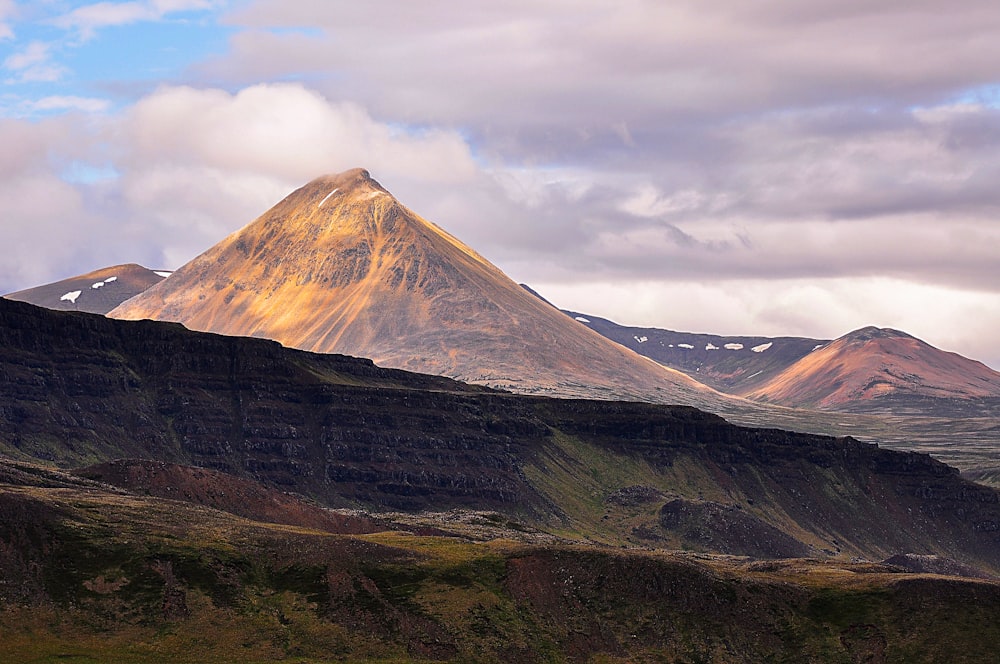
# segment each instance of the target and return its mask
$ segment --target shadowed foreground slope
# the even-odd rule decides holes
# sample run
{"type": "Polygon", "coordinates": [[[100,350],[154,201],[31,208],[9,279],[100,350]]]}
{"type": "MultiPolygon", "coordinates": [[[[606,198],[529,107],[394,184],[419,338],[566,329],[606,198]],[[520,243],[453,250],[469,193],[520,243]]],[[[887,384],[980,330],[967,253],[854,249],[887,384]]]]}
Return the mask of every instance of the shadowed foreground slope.
{"type": "Polygon", "coordinates": [[[997,491],[961,480],[955,471],[925,455],[885,450],[853,440],[738,427],[694,408],[632,403],[553,399],[505,394],[441,378],[378,368],[368,360],[287,350],[273,342],[191,332],[173,324],[116,321],[92,315],[52,312],[16,302],[0,301],[0,446],[7,455],[78,466],[131,457],[205,467],[293,491],[330,506],[409,511],[463,509],[494,510],[515,521],[572,538],[586,537],[601,543],[692,549],[762,557],[855,555],[877,560],[900,553],[939,555],[994,572],[1000,569],[1000,508],[997,491]]]}
{"type": "Polygon", "coordinates": [[[271,662],[275,661],[568,662],[988,662],[999,642],[1000,585],[994,582],[907,573],[893,565],[802,560],[758,562],[724,557],[551,544],[540,545],[514,540],[474,541],[459,530],[446,537],[422,537],[396,532],[344,535],[254,521],[180,502],[111,491],[96,484],[26,467],[12,468],[0,459],[0,615],[4,662],[271,662]]]}

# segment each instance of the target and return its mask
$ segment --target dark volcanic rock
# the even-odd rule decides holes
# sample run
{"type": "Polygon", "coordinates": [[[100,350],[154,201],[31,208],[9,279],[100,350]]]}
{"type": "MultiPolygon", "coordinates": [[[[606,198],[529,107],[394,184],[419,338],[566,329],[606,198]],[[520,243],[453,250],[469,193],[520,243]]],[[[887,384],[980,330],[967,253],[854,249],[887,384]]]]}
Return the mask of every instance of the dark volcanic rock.
{"type": "MultiPolygon", "coordinates": [[[[517,396],[469,386],[448,379],[379,368],[367,360],[289,350],[269,341],[194,333],[174,324],[117,321],[90,315],[51,311],[0,299],[0,451],[14,457],[50,460],[69,467],[125,458],[147,459],[212,469],[310,497],[325,505],[415,510],[463,507],[497,511],[538,524],[571,517],[578,505],[564,494],[568,487],[541,473],[543,459],[557,459],[564,472],[592,480],[586,458],[569,456],[573,444],[612,464],[629,461],[661,475],[659,489],[694,501],[699,493],[729,496],[745,517],[734,517],[727,506],[713,513],[725,518],[713,537],[733,550],[743,533],[791,533],[815,554],[840,552],[879,560],[900,551],[948,556],[964,563],[1000,570],[1000,492],[962,480],[955,470],[925,455],[886,450],[850,439],[733,426],[721,418],[690,407],[517,396]]],[[[794,554],[777,535],[778,548],[759,555],[794,554]]],[[[604,496],[622,486],[600,487],[604,496]]]]}
{"type": "Polygon", "coordinates": [[[519,474],[516,448],[549,433],[541,423],[527,418],[529,404],[506,410],[506,416],[493,422],[484,413],[486,390],[440,378],[378,368],[368,360],[335,355],[316,355],[285,349],[275,342],[188,332],[179,325],[148,322],[125,323],[93,315],[50,312],[18,302],[0,301],[0,436],[8,454],[69,464],[92,463],[121,457],[154,459],[210,468],[306,493],[332,506],[358,504],[396,508],[520,505],[527,511],[544,503],[519,474]]]}
{"type": "Polygon", "coordinates": [[[932,555],[908,554],[896,554],[884,560],[883,564],[889,565],[900,568],[908,572],[977,578],[991,578],[990,576],[974,568],[945,557],[932,555]]]}
{"type": "Polygon", "coordinates": [[[624,506],[633,506],[647,504],[663,499],[663,493],[654,487],[643,485],[635,485],[622,488],[614,492],[607,497],[606,502],[624,506]]]}
{"type": "Polygon", "coordinates": [[[701,502],[677,499],[669,502],[662,507],[659,514],[659,523],[665,530],[677,532],[684,540],[700,544],[704,549],[734,555],[742,555],[760,558],[775,558],[804,557],[810,554],[810,547],[736,506],[729,506],[711,502],[701,502]]]}

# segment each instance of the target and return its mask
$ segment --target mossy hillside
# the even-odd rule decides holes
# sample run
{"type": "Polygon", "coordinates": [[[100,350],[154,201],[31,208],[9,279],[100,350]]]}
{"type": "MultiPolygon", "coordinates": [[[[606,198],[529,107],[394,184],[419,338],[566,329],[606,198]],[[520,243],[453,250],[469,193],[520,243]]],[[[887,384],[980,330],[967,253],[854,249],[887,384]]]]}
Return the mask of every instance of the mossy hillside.
{"type": "Polygon", "coordinates": [[[457,662],[654,662],[861,661],[878,651],[889,661],[979,661],[1000,638],[993,618],[1000,609],[998,584],[893,573],[879,565],[846,565],[807,560],[756,562],[738,558],[564,545],[529,545],[511,540],[476,542],[456,537],[422,537],[396,531],[348,537],[254,522],[176,502],[86,490],[59,490],[33,487],[19,490],[47,509],[35,511],[37,536],[21,538],[19,546],[45,546],[50,555],[35,557],[44,582],[44,593],[6,606],[0,617],[5,661],[198,662],[442,661],[457,662]]]}

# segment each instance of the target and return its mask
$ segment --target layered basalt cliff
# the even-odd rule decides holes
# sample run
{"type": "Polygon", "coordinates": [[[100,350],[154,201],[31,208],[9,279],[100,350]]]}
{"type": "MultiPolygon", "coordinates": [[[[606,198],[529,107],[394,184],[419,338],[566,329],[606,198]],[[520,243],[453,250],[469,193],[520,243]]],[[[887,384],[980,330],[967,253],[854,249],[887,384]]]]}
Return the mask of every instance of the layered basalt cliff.
{"type": "Polygon", "coordinates": [[[21,303],[0,301],[0,443],[7,455],[43,459],[70,467],[129,456],[205,467],[304,494],[327,505],[410,510],[468,508],[496,510],[537,525],[573,530],[598,541],[761,555],[742,548],[741,538],[776,530],[782,533],[777,552],[884,557],[903,552],[943,555],[988,569],[1000,569],[1000,493],[960,479],[955,471],[925,455],[887,450],[849,439],[738,427],[693,408],[634,403],[550,399],[501,393],[440,378],[378,368],[368,360],[287,350],[274,342],[191,332],[175,324],[115,321],[96,316],[46,311],[21,303]],[[712,518],[693,535],[660,508],[681,498],[712,518]],[[622,507],[604,499],[636,483],[653,487],[651,503],[622,507]]]}

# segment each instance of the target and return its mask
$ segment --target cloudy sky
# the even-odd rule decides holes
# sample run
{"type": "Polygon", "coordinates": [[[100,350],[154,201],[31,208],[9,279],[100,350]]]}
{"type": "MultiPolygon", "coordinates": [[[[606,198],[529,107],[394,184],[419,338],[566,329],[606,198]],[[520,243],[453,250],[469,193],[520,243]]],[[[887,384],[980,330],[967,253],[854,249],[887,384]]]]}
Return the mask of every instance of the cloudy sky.
{"type": "Polygon", "coordinates": [[[448,230],[558,305],[626,323],[722,334],[804,335],[829,339],[867,324],[896,327],[1000,369],[1000,6],[991,0],[616,0],[517,0],[489,3],[394,0],[152,0],[97,2],[0,0],[0,292],[8,292],[117,263],[136,262],[155,268],[176,268],[317,175],[362,165],[409,207],[448,230]]]}

